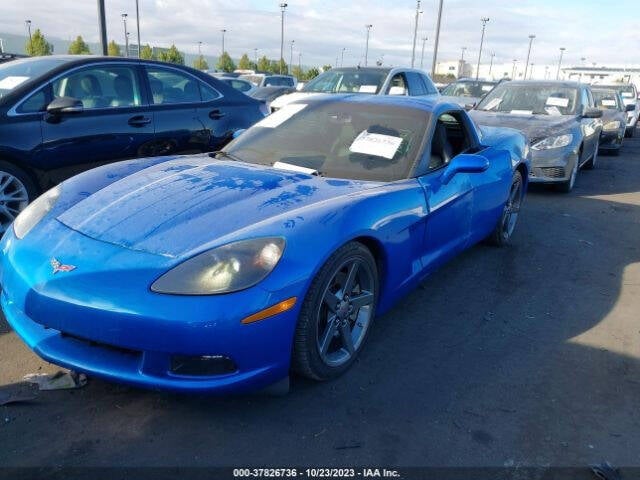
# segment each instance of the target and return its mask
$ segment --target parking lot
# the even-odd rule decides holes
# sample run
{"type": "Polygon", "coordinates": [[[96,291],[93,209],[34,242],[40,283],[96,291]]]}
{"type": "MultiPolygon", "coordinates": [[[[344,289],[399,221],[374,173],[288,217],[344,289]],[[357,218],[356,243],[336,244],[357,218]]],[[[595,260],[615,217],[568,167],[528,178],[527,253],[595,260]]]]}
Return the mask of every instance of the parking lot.
{"type": "MultiPolygon", "coordinates": [[[[617,466],[639,465],[640,331],[640,138],[628,139],[619,157],[601,156],[597,170],[580,172],[574,191],[566,196],[544,187],[530,189],[512,245],[505,251],[480,244],[441,269],[385,316],[379,318],[357,365],[336,381],[317,385],[294,377],[290,393],[282,397],[257,396],[220,398],[183,396],[139,390],[94,380],[80,390],[41,392],[35,401],[0,407],[0,466],[247,466],[251,465],[528,466],[582,466],[606,460],[617,466]]],[[[29,373],[58,370],[29,351],[2,320],[0,327],[0,386],[6,389],[29,373]]]]}

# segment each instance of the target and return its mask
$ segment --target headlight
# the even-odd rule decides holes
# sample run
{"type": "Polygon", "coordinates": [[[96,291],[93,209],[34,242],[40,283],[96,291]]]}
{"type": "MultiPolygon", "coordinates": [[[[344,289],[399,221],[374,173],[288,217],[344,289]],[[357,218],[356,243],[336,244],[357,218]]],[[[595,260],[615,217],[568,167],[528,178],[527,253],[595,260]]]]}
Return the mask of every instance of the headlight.
{"type": "Polygon", "coordinates": [[[568,145],[572,142],[573,138],[572,133],[563,135],[548,137],[534,144],[531,148],[535,150],[545,150],[559,148],[564,147],[568,145]]]}
{"type": "Polygon", "coordinates": [[[605,123],[603,126],[603,130],[617,130],[620,128],[621,124],[621,122],[619,121],[612,121],[605,123]]]}
{"type": "Polygon", "coordinates": [[[260,282],[275,268],[283,253],[285,245],[285,239],[278,237],[273,238],[259,238],[234,242],[208,251],[194,257],[182,263],[166,273],[153,283],[150,290],[159,293],[186,295],[205,295],[229,293],[249,288],[260,282]]]}
{"type": "Polygon", "coordinates": [[[43,217],[47,215],[56,203],[61,193],[61,186],[56,186],[43,194],[39,197],[20,213],[13,223],[14,234],[19,240],[25,237],[29,232],[34,227],[41,221],[43,217]]]}

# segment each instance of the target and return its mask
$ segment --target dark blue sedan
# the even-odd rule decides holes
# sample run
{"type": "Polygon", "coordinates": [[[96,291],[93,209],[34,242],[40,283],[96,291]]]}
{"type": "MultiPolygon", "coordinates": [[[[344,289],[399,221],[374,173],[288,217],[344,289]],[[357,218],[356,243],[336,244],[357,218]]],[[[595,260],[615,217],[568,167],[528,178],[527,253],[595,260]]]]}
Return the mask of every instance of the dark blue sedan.
{"type": "Polygon", "coordinates": [[[353,95],[330,96],[287,105],[246,131],[217,154],[145,159],[101,167],[78,175],[44,194],[20,214],[0,244],[1,307],[13,328],[34,351],[50,362],[115,381],[146,387],[181,391],[236,392],[261,388],[287,379],[290,369],[318,381],[334,378],[352,366],[364,346],[376,315],[384,312],[444,262],[485,238],[500,246],[510,242],[527,185],[529,166],[526,138],[516,130],[487,128],[480,134],[461,106],[407,98],[353,95]]]}
{"type": "Polygon", "coordinates": [[[231,139],[235,131],[247,128],[265,116],[261,104],[209,75],[190,68],[158,62],[133,59],[87,56],[48,56],[16,60],[0,66],[0,234],[26,205],[43,191],[77,173],[102,164],[129,158],[204,152],[219,149],[231,139]]]}

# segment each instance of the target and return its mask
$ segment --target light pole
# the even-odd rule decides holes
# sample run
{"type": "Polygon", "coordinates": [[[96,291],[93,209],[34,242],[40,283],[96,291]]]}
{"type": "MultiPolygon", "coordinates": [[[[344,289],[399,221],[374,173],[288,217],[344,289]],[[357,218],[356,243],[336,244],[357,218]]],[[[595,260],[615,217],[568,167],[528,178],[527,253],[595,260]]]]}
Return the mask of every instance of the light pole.
{"type": "Polygon", "coordinates": [[[257,71],[258,57],[258,48],[254,48],[254,56],[256,68],[257,71]]]}
{"type": "Polygon", "coordinates": [[[491,55],[490,64],[489,69],[488,76],[491,77],[492,67],[496,53],[495,55],[495,52],[492,52],[491,55]]]}
{"type": "Polygon", "coordinates": [[[461,47],[461,62],[464,62],[464,56],[465,52],[467,49],[467,47],[461,47]]]}
{"type": "Polygon", "coordinates": [[[138,53],[137,55],[139,59],[140,57],[141,42],[140,39],[140,25],[139,8],[139,4],[138,0],[136,0],[136,16],[137,36],[137,40],[138,53]]]}
{"type": "Polygon", "coordinates": [[[536,37],[536,36],[532,34],[528,36],[529,40],[529,45],[528,50],[525,67],[524,75],[523,79],[526,80],[527,78],[527,74],[530,56],[533,41],[536,37]]]}
{"type": "Polygon", "coordinates": [[[201,51],[202,41],[198,41],[198,52],[200,58],[202,56],[201,51]]]}
{"type": "Polygon", "coordinates": [[[344,65],[344,54],[346,50],[346,47],[343,47],[341,53],[341,60],[340,67],[343,67],[344,65]]]}
{"type": "Polygon", "coordinates": [[[225,52],[225,35],[227,31],[226,29],[221,29],[222,39],[222,49],[221,54],[223,55],[225,52]]]}
{"type": "Polygon", "coordinates": [[[108,56],[107,32],[106,28],[105,5],[104,0],[98,0],[97,4],[98,10],[99,35],[102,53],[104,56],[108,56]]]}
{"type": "Polygon", "coordinates": [[[534,68],[534,63],[531,63],[531,67],[529,75],[529,79],[531,80],[533,76],[534,68]]]}
{"type": "Polygon", "coordinates": [[[516,73],[516,69],[517,59],[513,59],[513,63],[512,76],[511,75],[512,80],[515,80],[516,73]]]}
{"type": "Polygon", "coordinates": [[[27,19],[25,22],[28,32],[30,42],[30,44],[32,40],[31,27],[31,20],[27,19]]]}
{"type": "Polygon", "coordinates": [[[288,5],[287,3],[280,3],[281,13],[281,38],[280,61],[280,74],[284,73],[283,72],[283,68],[284,58],[283,59],[284,51],[284,19],[285,11],[288,5]]]}
{"type": "Polygon", "coordinates": [[[482,30],[480,46],[478,57],[477,67],[476,72],[476,81],[478,80],[479,76],[479,71],[482,53],[483,43],[485,32],[486,24],[490,19],[487,17],[483,17],[482,19],[481,17],[482,26],[482,30]]]}
{"type": "Polygon", "coordinates": [[[438,15],[437,17],[436,32],[433,57],[432,61],[431,76],[434,77],[436,69],[439,40],[441,21],[442,12],[443,6],[443,0],[440,0],[439,3],[438,15]]]}
{"type": "Polygon", "coordinates": [[[290,43],[290,61],[288,67],[289,71],[289,75],[291,73],[293,58],[293,49],[295,41],[296,40],[291,40],[290,43]]]}
{"type": "Polygon", "coordinates": [[[414,32],[413,40],[412,55],[411,66],[413,69],[415,62],[415,53],[417,38],[418,25],[419,21],[419,17],[420,13],[422,13],[420,9],[421,1],[417,0],[416,7],[415,17],[414,32]]]}
{"type": "Polygon", "coordinates": [[[300,51],[298,54],[298,69],[299,67],[298,74],[298,80],[300,80],[302,76],[301,60],[302,54],[300,51]]]}
{"type": "Polygon", "coordinates": [[[372,24],[366,24],[365,27],[367,31],[366,36],[365,56],[365,67],[367,66],[368,60],[368,49],[369,43],[370,31],[373,26],[372,24]]]}
{"type": "Polygon", "coordinates": [[[560,47],[560,55],[557,72],[556,76],[556,80],[558,80],[560,75],[561,66],[564,52],[567,49],[564,47],[560,47]]]}
{"type": "Polygon", "coordinates": [[[426,37],[422,37],[422,45],[421,54],[420,69],[423,69],[424,57],[424,53],[426,41],[429,39],[425,36],[426,37]]]}
{"type": "Polygon", "coordinates": [[[124,31],[125,41],[125,56],[129,58],[129,49],[128,38],[127,25],[126,23],[128,14],[124,12],[121,16],[123,20],[124,31]]]}
{"type": "Polygon", "coordinates": [[[467,48],[468,47],[461,47],[461,58],[459,64],[459,68],[457,73],[459,78],[463,76],[464,76],[464,55],[467,48]]]}

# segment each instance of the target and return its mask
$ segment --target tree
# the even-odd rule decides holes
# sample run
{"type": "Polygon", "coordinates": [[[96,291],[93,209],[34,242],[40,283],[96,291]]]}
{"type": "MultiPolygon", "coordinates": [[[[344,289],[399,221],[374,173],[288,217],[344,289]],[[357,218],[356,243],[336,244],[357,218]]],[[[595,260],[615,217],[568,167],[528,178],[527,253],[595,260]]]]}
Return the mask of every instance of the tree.
{"type": "Polygon", "coordinates": [[[47,42],[44,36],[41,32],[40,29],[36,29],[33,34],[31,39],[27,41],[25,48],[26,53],[31,56],[38,56],[51,55],[53,51],[53,45],[47,42]]]}
{"type": "Polygon", "coordinates": [[[327,71],[331,69],[333,67],[330,65],[324,65],[322,68],[323,71],[327,71]]]}
{"type": "Polygon", "coordinates": [[[303,80],[305,78],[304,75],[304,70],[297,66],[293,66],[295,67],[292,67],[292,71],[291,74],[299,80],[303,80]]]}
{"type": "Polygon", "coordinates": [[[275,74],[288,74],[288,67],[285,61],[283,60],[278,61],[274,60],[273,59],[270,63],[268,71],[275,74]]]}
{"type": "Polygon", "coordinates": [[[227,52],[225,51],[220,57],[217,64],[217,69],[226,72],[233,72],[236,68],[235,64],[227,52]]]}
{"type": "Polygon", "coordinates": [[[177,48],[173,43],[170,48],[164,51],[160,52],[159,60],[164,62],[182,65],[184,65],[184,56],[177,48]]]}
{"type": "Polygon", "coordinates": [[[313,67],[309,69],[306,74],[305,77],[306,80],[310,80],[314,78],[320,74],[319,68],[313,67]]]}
{"type": "Polygon", "coordinates": [[[251,61],[246,53],[244,53],[239,61],[238,65],[238,69],[247,70],[251,70],[252,68],[252,63],[251,61]]]}
{"type": "Polygon", "coordinates": [[[145,44],[147,45],[142,46],[140,50],[140,58],[143,59],[149,60],[156,59],[154,55],[153,50],[149,44],[145,44]]]}
{"type": "Polygon", "coordinates": [[[195,59],[193,63],[193,67],[199,70],[205,70],[209,69],[209,67],[208,63],[205,58],[201,55],[195,59]]]}
{"type": "Polygon", "coordinates": [[[108,55],[111,56],[121,56],[121,50],[119,45],[113,40],[108,44],[108,55]]]}
{"type": "Polygon", "coordinates": [[[267,57],[263,55],[261,58],[259,58],[257,66],[257,70],[265,72],[268,72],[270,68],[270,61],[267,57]]]}
{"type": "Polygon", "coordinates": [[[68,53],[74,55],[89,54],[91,53],[89,47],[83,39],[79,34],[76,39],[70,44],[68,49],[68,53]]]}

